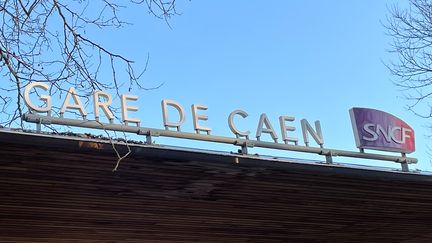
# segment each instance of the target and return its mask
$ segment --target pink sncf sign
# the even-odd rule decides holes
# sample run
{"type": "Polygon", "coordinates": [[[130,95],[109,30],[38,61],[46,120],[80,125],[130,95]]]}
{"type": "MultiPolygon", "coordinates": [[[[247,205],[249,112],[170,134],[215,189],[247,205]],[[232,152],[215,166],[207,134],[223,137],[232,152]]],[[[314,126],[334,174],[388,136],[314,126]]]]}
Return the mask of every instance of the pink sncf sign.
{"type": "Polygon", "coordinates": [[[402,120],[391,114],[378,110],[366,108],[356,108],[358,107],[350,109],[350,115],[357,148],[370,149],[385,151],[407,153],[415,152],[415,141],[414,130],[406,123],[402,120]]]}

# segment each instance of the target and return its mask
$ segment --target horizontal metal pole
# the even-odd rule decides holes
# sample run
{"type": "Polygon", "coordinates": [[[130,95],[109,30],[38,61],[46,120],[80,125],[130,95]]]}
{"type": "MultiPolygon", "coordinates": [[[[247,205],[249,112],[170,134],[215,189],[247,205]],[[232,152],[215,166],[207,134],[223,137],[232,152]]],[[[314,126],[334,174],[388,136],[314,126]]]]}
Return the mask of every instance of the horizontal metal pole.
{"type": "Polygon", "coordinates": [[[314,147],[302,146],[270,142],[250,140],[243,139],[209,135],[200,134],[159,129],[140,127],[129,126],[118,124],[109,124],[91,120],[82,120],[45,116],[29,113],[23,114],[23,119],[27,122],[45,124],[54,124],[80,127],[116,131],[120,131],[139,134],[141,135],[160,136],[187,139],[211,142],[230,144],[238,146],[258,147],[265,148],[292,151],[299,152],[312,153],[325,156],[334,156],[358,158],[377,160],[390,161],[400,163],[418,163],[416,158],[386,155],[340,150],[314,147]]]}

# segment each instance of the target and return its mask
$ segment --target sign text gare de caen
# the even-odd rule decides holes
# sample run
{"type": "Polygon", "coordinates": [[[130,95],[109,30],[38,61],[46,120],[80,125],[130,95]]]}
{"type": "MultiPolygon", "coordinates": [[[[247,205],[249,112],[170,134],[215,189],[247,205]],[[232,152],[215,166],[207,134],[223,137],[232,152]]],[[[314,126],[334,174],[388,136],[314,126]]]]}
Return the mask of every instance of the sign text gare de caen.
{"type": "MultiPolygon", "coordinates": [[[[352,125],[357,147],[361,149],[371,149],[405,153],[409,153],[415,151],[414,135],[414,131],[409,125],[393,115],[377,110],[365,108],[352,108],[350,111],[352,125]]],[[[40,82],[32,82],[27,85],[23,95],[25,103],[32,112],[51,114],[51,96],[45,95],[40,91],[48,91],[50,87],[48,84],[40,82]],[[30,98],[30,93],[34,92],[36,90],[39,95],[38,99],[43,102],[43,105],[37,105],[30,98]]],[[[162,108],[163,124],[166,130],[173,129],[181,133],[181,128],[185,121],[185,110],[177,101],[164,99],[161,103],[162,108]],[[171,120],[168,114],[169,106],[178,112],[178,120],[174,121],[171,120]]],[[[114,116],[109,107],[112,105],[112,97],[109,93],[102,91],[95,91],[93,94],[93,104],[94,120],[99,121],[101,110],[108,119],[112,125],[114,121],[114,116]]],[[[138,111],[138,107],[132,104],[138,100],[138,96],[124,94],[120,96],[121,104],[121,117],[123,123],[127,126],[132,123],[139,127],[141,122],[139,118],[131,117],[130,113],[138,111]]],[[[60,109],[60,118],[68,110],[78,111],[85,121],[87,118],[87,112],[74,87],[70,87],[65,97],[62,105],[60,109]]],[[[320,121],[314,121],[314,128],[305,118],[300,121],[304,145],[309,146],[309,136],[311,136],[318,145],[323,149],[324,141],[320,121]]],[[[203,125],[204,121],[208,120],[208,116],[204,114],[208,107],[204,105],[193,104],[191,108],[193,126],[196,133],[210,135],[212,129],[203,125]]],[[[299,139],[289,135],[297,129],[291,124],[295,121],[295,117],[289,116],[279,116],[279,130],[283,143],[298,146],[299,139]]],[[[274,143],[278,143],[278,134],[265,113],[261,113],[255,134],[256,141],[259,141],[264,132],[273,138],[274,143]]],[[[228,116],[228,125],[232,133],[238,138],[243,138],[249,140],[250,131],[244,131],[239,129],[234,122],[234,117],[238,116],[244,118],[248,116],[248,112],[241,110],[234,110],[228,116]]]]}

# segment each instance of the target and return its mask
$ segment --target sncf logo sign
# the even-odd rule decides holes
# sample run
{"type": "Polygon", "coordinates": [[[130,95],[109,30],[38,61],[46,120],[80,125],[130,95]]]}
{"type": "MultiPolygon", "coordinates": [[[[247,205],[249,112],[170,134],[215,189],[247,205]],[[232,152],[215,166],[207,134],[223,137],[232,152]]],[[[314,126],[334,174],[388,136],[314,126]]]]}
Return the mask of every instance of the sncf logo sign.
{"type": "Polygon", "coordinates": [[[415,151],[415,143],[414,130],[406,123],[400,119],[388,113],[374,109],[362,108],[352,108],[350,111],[352,125],[357,147],[361,148],[406,153],[410,153],[415,151]]]}

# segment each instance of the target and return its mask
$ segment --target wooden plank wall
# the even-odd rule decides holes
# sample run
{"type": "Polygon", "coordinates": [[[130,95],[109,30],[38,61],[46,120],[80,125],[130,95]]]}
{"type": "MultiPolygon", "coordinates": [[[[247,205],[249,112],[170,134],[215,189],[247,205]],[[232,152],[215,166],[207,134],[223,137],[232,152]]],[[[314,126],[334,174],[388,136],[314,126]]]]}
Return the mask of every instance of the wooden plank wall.
{"type": "Polygon", "coordinates": [[[272,166],[270,162],[250,162],[246,160],[235,163],[229,160],[213,159],[214,155],[202,156],[180,156],[176,158],[169,158],[170,151],[158,150],[151,157],[143,152],[136,152],[122,162],[117,172],[112,172],[116,160],[113,154],[66,148],[49,148],[39,145],[13,144],[0,140],[0,242],[235,242],[432,242],[432,183],[427,180],[404,180],[381,178],[360,173],[347,175],[336,168],[330,168],[326,171],[310,169],[304,170],[283,165],[272,166]]]}

